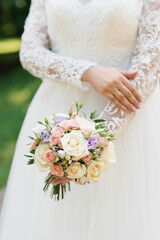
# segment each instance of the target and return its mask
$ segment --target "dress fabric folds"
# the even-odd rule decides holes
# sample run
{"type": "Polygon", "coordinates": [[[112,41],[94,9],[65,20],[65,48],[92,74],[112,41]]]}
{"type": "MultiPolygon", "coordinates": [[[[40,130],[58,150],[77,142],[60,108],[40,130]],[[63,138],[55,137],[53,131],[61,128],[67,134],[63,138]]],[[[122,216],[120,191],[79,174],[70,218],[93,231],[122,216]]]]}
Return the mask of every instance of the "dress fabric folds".
{"type": "Polygon", "coordinates": [[[52,239],[61,240],[156,240],[160,240],[160,230],[159,226],[160,218],[160,104],[160,88],[159,84],[160,68],[160,5],[159,0],[92,0],[86,3],[76,0],[32,0],[28,16],[25,22],[20,52],[20,61],[25,69],[35,76],[40,78],[42,82],[29,107],[21,129],[18,138],[8,180],[0,218],[0,240],[48,240],[52,239]],[[117,162],[109,167],[97,183],[81,186],[71,182],[71,191],[66,193],[65,198],[59,202],[49,198],[49,192],[45,195],[43,191],[45,173],[39,172],[35,166],[27,166],[24,154],[28,154],[29,135],[32,135],[32,128],[36,125],[37,121],[56,113],[68,112],[72,102],[76,102],[77,99],[79,103],[84,103],[84,111],[88,117],[92,111],[97,110],[101,116],[107,120],[108,125],[117,137],[115,143],[117,154],[117,162]],[[123,70],[138,69],[138,74],[134,79],[130,80],[137,88],[143,97],[144,101],[140,109],[133,113],[126,113],[119,109],[107,99],[95,91],[91,85],[81,81],[81,77],[85,70],[96,65],[111,66],[123,70]]]}

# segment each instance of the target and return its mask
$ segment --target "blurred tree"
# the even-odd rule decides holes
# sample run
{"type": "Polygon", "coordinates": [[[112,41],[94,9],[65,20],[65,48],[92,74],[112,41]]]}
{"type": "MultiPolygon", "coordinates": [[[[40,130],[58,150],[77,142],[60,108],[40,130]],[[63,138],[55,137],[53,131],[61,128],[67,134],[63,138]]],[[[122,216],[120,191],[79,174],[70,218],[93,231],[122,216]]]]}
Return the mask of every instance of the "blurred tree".
{"type": "Polygon", "coordinates": [[[28,13],[29,8],[30,4],[30,0],[0,0],[0,34],[1,38],[7,37],[14,37],[19,36],[21,35],[23,31],[24,21],[28,13]]]}

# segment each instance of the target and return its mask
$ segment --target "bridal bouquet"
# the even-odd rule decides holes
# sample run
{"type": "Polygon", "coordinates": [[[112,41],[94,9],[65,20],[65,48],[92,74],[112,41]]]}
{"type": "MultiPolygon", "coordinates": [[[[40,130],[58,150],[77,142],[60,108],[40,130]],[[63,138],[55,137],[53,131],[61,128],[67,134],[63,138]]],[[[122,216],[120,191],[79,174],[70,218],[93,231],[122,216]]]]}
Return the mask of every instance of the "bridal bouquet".
{"type": "Polygon", "coordinates": [[[58,201],[61,193],[62,200],[64,197],[64,192],[66,192],[66,185],[68,185],[68,189],[70,192],[70,181],[66,184],[53,184],[55,179],[62,177],[67,177],[77,184],[82,185],[90,183],[96,183],[100,178],[107,167],[116,161],[116,157],[114,144],[111,141],[115,139],[113,134],[110,133],[105,124],[105,119],[96,119],[97,115],[96,111],[91,113],[90,118],[83,117],[79,112],[83,105],[76,102],[76,113],[74,110],[73,103],[68,114],[54,114],[54,116],[50,116],[42,122],[38,121],[37,126],[33,130],[35,137],[30,137],[32,140],[29,147],[30,155],[24,155],[29,158],[27,164],[36,164],[39,170],[43,172],[48,172],[45,180],[44,191],[47,191],[51,185],[51,191],[50,195],[52,199],[54,195],[58,201]]]}

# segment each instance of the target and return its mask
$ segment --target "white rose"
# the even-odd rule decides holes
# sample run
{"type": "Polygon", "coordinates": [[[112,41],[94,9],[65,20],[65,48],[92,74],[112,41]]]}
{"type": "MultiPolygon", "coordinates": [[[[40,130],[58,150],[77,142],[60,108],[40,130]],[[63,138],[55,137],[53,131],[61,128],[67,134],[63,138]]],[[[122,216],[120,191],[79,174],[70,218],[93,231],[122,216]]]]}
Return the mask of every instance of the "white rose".
{"type": "Polygon", "coordinates": [[[104,171],[105,167],[103,162],[99,162],[92,160],[92,162],[89,166],[87,170],[87,177],[89,182],[92,183],[96,183],[102,175],[104,171]]]}
{"type": "Polygon", "coordinates": [[[62,146],[65,152],[70,156],[72,156],[73,161],[74,160],[78,160],[84,157],[89,154],[88,147],[87,149],[88,142],[84,137],[80,130],[73,130],[73,131],[64,135],[61,139],[62,146]]]}
{"type": "Polygon", "coordinates": [[[48,170],[49,170],[49,166],[50,166],[49,164],[45,162],[44,158],[44,154],[48,149],[49,151],[49,148],[47,144],[39,144],[35,151],[35,153],[34,157],[35,163],[39,169],[39,171],[44,172],[48,170]]]}
{"type": "Polygon", "coordinates": [[[111,164],[109,163],[115,163],[117,161],[116,156],[115,145],[111,142],[109,142],[109,146],[103,150],[103,151],[100,157],[101,161],[103,161],[106,168],[111,164]]]}
{"type": "Polygon", "coordinates": [[[42,132],[47,128],[43,125],[38,123],[35,128],[32,129],[35,134],[40,135],[41,135],[41,131],[42,132]]]}
{"type": "Polygon", "coordinates": [[[85,165],[78,162],[77,162],[73,164],[67,169],[67,175],[68,173],[67,177],[70,178],[79,178],[83,177],[84,173],[85,175],[86,169],[85,165]]]}
{"type": "Polygon", "coordinates": [[[59,157],[62,159],[64,159],[66,154],[65,153],[63,150],[59,150],[58,153],[59,157]]]}
{"type": "Polygon", "coordinates": [[[81,130],[88,129],[93,132],[94,130],[95,132],[95,124],[92,122],[82,117],[77,116],[76,119],[79,123],[80,127],[81,130]]]}

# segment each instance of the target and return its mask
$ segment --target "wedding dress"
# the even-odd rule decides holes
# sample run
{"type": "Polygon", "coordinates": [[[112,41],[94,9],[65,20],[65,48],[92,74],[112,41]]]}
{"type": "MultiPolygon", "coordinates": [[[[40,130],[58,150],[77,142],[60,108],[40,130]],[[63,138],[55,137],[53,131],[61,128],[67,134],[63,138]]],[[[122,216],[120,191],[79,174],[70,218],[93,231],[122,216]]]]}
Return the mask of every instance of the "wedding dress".
{"type": "Polygon", "coordinates": [[[160,0],[92,0],[88,2],[80,0],[32,0],[30,11],[25,23],[20,53],[20,59],[22,66],[32,74],[43,80],[29,107],[18,138],[9,176],[2,209],[0,225],[0,240],[48,240],[52,239],[61,240],[154,240],[160,239],[160,144],[160,96],[159,89],[160,57],[160,0]],[[115,142],[117,154],[117,162],[109,167],[98,183],[81,186],[71,182],[71,191],[66,194],[64,200],[57,201],[51,200],[49,194],[45,195],[43,189],[45,174],[39,172],[35,165],[27,166],[24,154],[28,154],[28,148],[26,144],[30,142],[28,136],[32,134],[32,129],[36,124],[38,120],[43,120],[45,116],[60,112],[68,112],[71,104],[77,100],[84,105],[84,111],[88,117],[91,111],[97,110],[103,118],[107,119],[108,125],[117,137],[115,142]],[[126,113],[118,108],[103,96],[96,92],[94,88],[89,84],[81,81],[81,77],[85,70],[97,64],[105,66],[112,66],[122,70],[138,69],[138,74],[134,79],[130,80],[137,88],[144,100],[140,109],[135,112],[126,113]]]}

